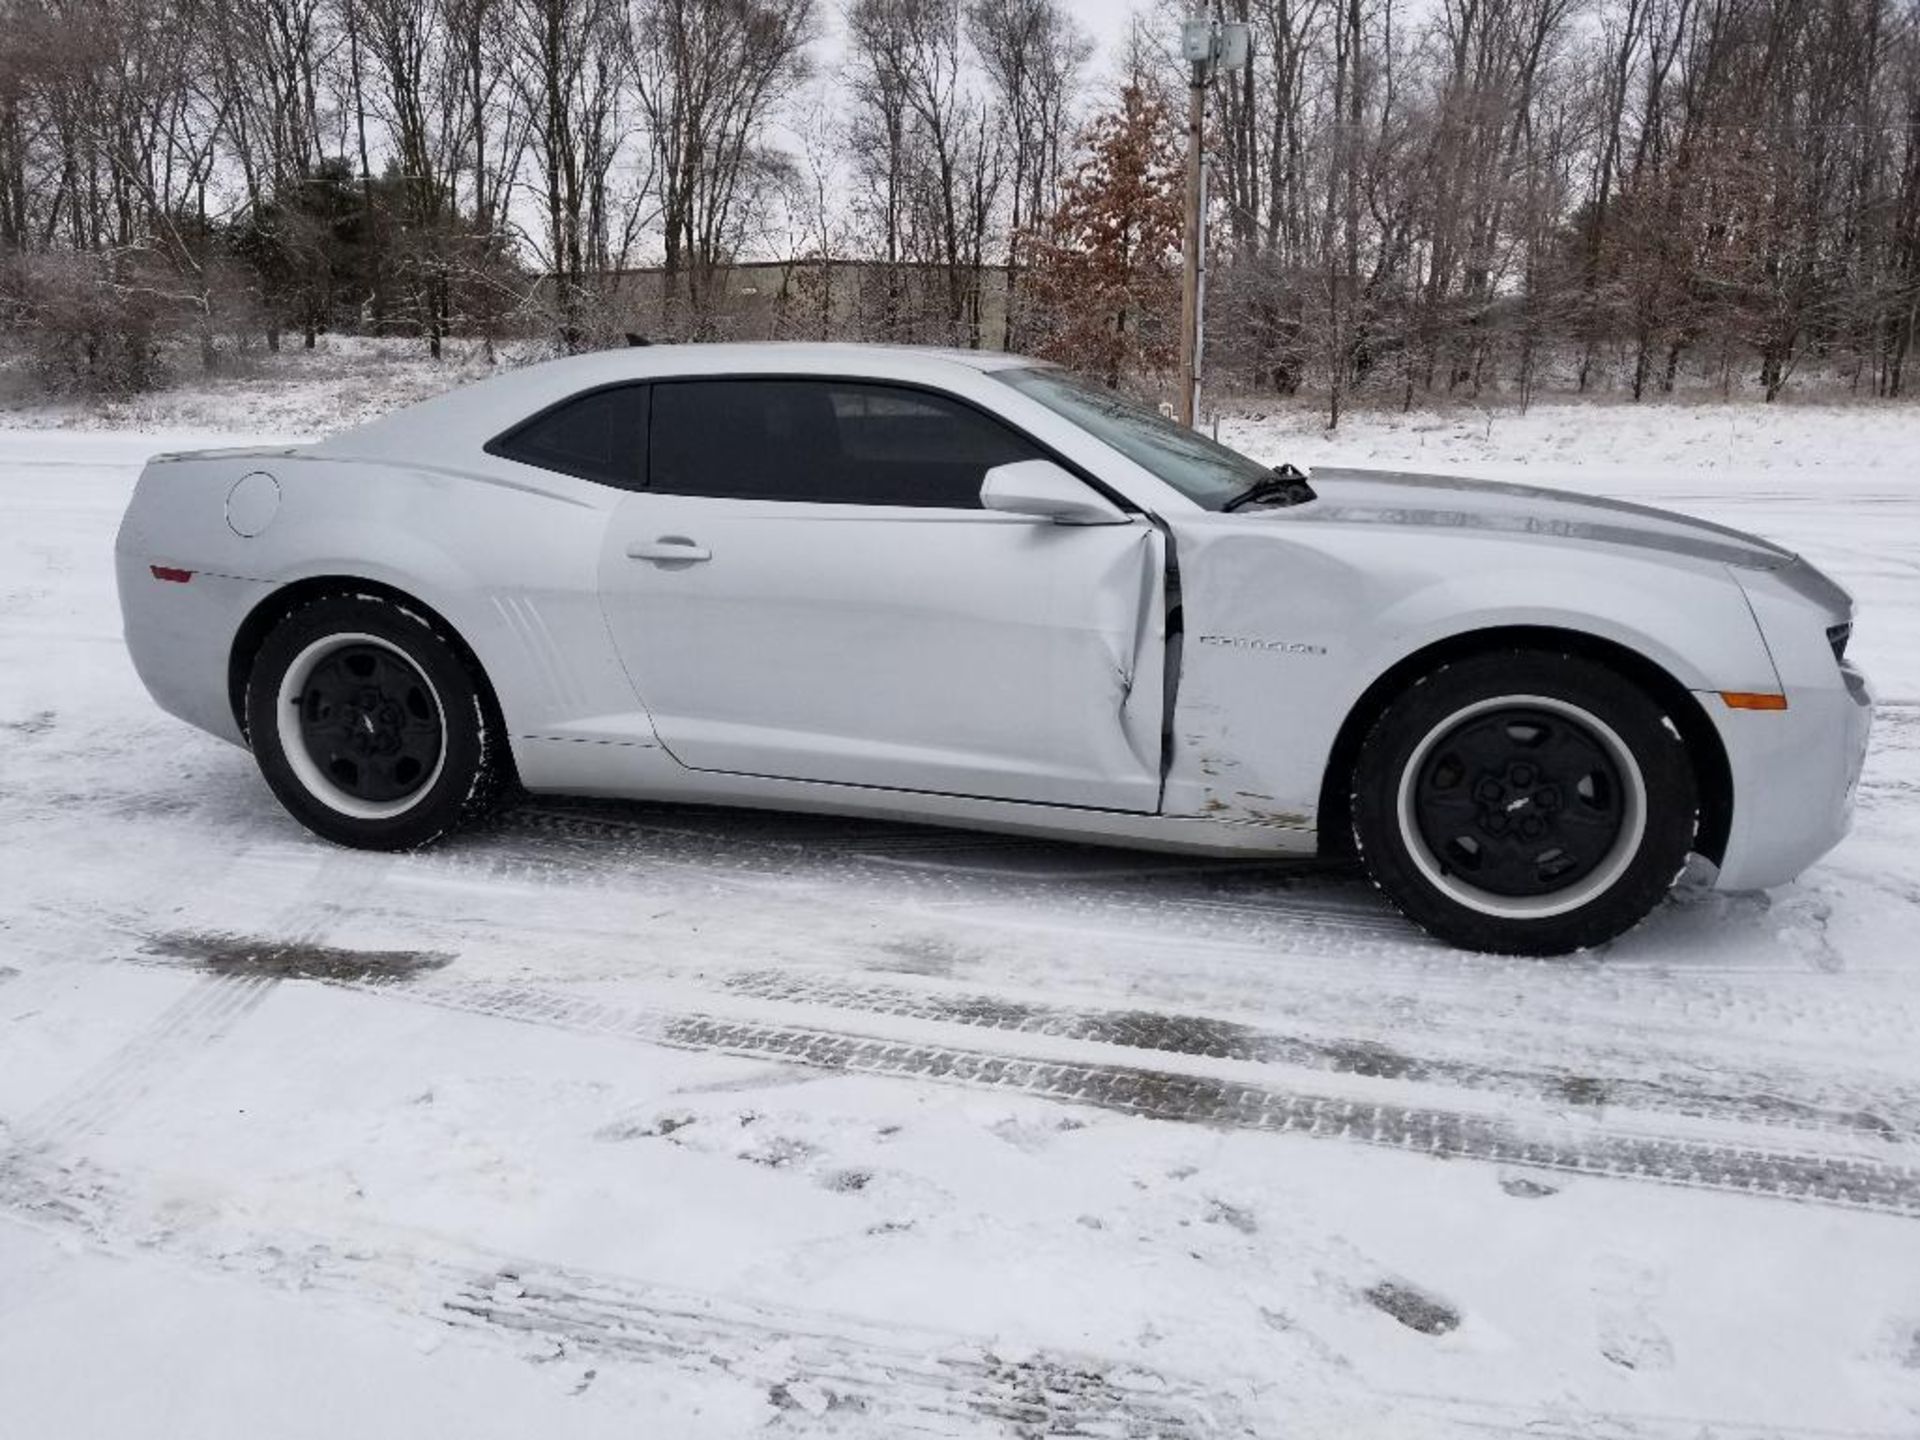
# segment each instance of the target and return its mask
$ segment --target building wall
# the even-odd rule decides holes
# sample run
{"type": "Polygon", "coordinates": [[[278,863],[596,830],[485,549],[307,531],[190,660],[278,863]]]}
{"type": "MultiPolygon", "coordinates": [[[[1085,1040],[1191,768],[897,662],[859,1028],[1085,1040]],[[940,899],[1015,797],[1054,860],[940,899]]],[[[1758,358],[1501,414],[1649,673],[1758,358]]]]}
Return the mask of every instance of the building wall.
{"type": "Polygon", "coordinates": [[[746,262],[726,268],[715,279],[721,293],[703,324],[695,327],[686,317],[684,291],[666,302],[664,272],[654,268],[625,271],[615,278],[607,329],[663,340],[850,340],[918,344],[954,344],[1003,349],[1006,335],[1007,279],[1004,265],[969,272],[960,325],[950,324],[947,273],[943,267],[852,261],[746,262]]]}

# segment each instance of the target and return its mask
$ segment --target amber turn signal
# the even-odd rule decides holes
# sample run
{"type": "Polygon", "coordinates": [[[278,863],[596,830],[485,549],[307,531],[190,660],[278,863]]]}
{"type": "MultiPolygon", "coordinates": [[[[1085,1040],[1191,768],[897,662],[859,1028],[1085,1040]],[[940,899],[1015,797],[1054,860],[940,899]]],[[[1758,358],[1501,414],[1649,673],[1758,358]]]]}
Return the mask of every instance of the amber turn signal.
{"type": "Polygon", "coordinates": [[[1788,699],[1784,694],[1771,692],[1719,692],[1723,701],[1729,708],[1760,711],[1783,711],[1788,709],[1788,699]]]}

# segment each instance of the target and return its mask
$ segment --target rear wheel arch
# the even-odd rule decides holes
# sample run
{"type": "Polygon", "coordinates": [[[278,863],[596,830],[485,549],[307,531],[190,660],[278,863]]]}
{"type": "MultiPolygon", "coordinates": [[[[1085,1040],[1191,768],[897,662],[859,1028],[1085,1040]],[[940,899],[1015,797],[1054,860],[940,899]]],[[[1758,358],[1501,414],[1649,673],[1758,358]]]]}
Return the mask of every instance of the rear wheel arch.
{"type": "Polygon", "coordinates": [[[1731,770],[1722,741],[1696,696],[1663,667],[1621,643],[1584,632],[1545,626],[1507,626],[1467,632],[1445,638],[1404,657],[1375,680],[1352,706],[1335,738],[1323,777],[1317,827],[1322,855],[1351,854],[1351,784],[1362,743],[1393,699],[1423,676],[1444,665],[1503,650],[1558,651],[1599,663],[1637,684],[1664,707],[1680,733],[1696,778],[1701,812],[1696,850],[1717,864],[1724,858],[1734,805],[1731,770]]]}
{"type": "Polygon", "coordinates": [[[243,736],[247,736],[247,688],[257,657],[268,636],[283,619],[304,607],[321,600],[362,595],[377,597],[414,612],[444,636],[471,675],[487,714],[487,720],[508,743],[500,751],[503,763],[512,768],[511,734],[506,729],[499,699],[484,665],[461,633],[436,609],[395,586],[351,576],[330,575],[307,578],[284,585],[256,605],[237,630],[228,663],[228,696],[231,710],[243,736]]]}

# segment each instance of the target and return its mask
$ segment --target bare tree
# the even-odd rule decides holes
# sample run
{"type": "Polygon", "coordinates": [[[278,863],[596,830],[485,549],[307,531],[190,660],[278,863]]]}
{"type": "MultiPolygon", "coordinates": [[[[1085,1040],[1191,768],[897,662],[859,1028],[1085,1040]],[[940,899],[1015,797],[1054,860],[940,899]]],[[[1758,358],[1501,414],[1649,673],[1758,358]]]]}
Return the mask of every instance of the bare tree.
{"type": "Polygon", "coordinates": [[[1005,314],[1001,348],[1015,349],[1018,342],[1020,243],[1027,226],[1057,203],[1063,167],[1064,138],[1070,131],[1075,88],[1092,53],[1092,43],[1056,0],[973,0],[967,11],[968,33],[996,100],[1009,173],[1009,210],[1007,219],[1005,314]]]}
{"type": "Polygon", "coordinates": [[[588,345],[591,304],[631,242],[632,205],[615,235],[615,200],[609,181],[629,124],[621,87],[625,72],[623,17],[616,0],[514,0],[509,32],[517,99],[526,112],[532,188],[541,206],[544,224],[535,246],[549,278],[556,335],[562,347],[570,352],[588,345]]]}
{"type": "MultiPolygon", "coordinates": [[[[778,258],[783,269],[765,331],[1032,346],[1058,343],[1067,244],[1108,246],[1068,215],[1111,133],[1081,137],[1073,118],[1090,50],[1059,0],[839,0],[847,37],[833,92],[802,102],[818,0],[0,0],[0,321],[70,382],[152,384],[173,352],[215,367],[262,330],[274,348],[283,329],[417,334],[434,355],[456,333],[492,339],[537,314],[565,349],[610,338],[635,259],[660,257],[666,270],[646,328],[687,337],[759,331],[754,299],[727,279],[737,262],[778,258]]],[[[1702,382],[1776,397],[1809,372],[1881,396],[1902,394],[1920,312],[1920,10],[1909,0],[1204,0],[1211,13],[1252,27],[1255,63],[1214,83],[1210,371],[1224,383],[1276,394],[1323,386],[1331,421],[1349,404],[1569,384],[1645,397],[1702,382]]],[[[1107,121],[1134,127],[1185,80],[1163,24],[1136,24],[1120,59],[1136,102],[1107,121]]],[[[1153,306],[1137,299],[1103,311],[1114,334],[1154,335],[1153,306]]],[[[1187,0],[1156,0],[1162,19],[1188,12],[1187,0]]],[[[1122,361],[1151,369],[1150,345],[1122,361]]]]}
{"type": "Polygon", "coordinates": [[[969,83],[964,60],[958,0],[852,0],[845,12],[856,115],[853,153],[866,171],[869,192],[878,201],[887,263],[896,270],[889,282],[889,328],[900,324],[898,267],[903,259],[936,268],[942,283],[939,339],[978,346],[978,268],[968,260],[983,250],[986,219],[997,207],[1001,156],[982,133],[993,126],[984,101],[969,83]]]}
{"type": "Polygon", "coordinates": [[[637,0],[632,18],[631,53],[639,105],[646,119],[658,181],[665,257],[664,303],[684,303],[684,317],[665,316],[670,329],[701,333],[711,316],[713,273],[735,244],[743,221],[742,200],[768,175],[774,163],[764,143],[765,124],[786,91],[803,77],[814,17],[814,0],[637,0]],[[675,293],[684,282],[684,299],[675,293]]]}

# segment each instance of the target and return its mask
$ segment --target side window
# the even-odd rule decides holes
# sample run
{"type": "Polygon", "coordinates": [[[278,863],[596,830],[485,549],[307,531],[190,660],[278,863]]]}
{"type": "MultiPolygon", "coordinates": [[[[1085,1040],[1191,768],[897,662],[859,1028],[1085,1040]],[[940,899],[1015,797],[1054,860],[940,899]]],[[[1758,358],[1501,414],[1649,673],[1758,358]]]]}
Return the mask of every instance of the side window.
{"type": "Polygon", "coordinates": [[[638,487],[646,431],[647,391],[645,386],[632,385],[593,391],[555,407],[498,438],[487,447],[491,453],[526,464],[628,489],[638,487]]]}
{"type": "Polygon", "coordinates": [[[1009,427],[963,404],[932,393],[853,381],[794,379],[659,382],[653,389],[648,488],[674,494],[824,503],[976,509],[985,472],[1000,464],[1040,457],[1044,453],[1009,427]]]}

